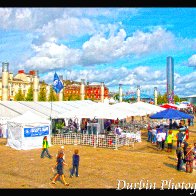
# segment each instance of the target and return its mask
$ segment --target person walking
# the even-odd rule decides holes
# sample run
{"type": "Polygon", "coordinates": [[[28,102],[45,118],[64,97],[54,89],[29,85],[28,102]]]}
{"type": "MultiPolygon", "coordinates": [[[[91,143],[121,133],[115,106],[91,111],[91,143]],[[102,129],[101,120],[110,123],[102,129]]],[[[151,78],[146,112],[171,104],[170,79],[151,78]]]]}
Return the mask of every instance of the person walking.
{"type": "Polygon", "coordinates": [[[66,165],[64,158],[63,160],[64,153],[59,153],[56,160],[56,165],[52,168],[53,172],[56,168],[57,172],[55,176],[54,176],[51,183],[54,184],[56,184],[56,180],[60,177],[65,186],[69,186],[69,182],[68,184],[65,180],[65,176],[63,170],[64,165],[68,166],[67,165],[67,163],[66,165]]]}
{"type": "Polygon", "coordinates": [[[70,177],[73,177],[74,173],[76,177],[80,177],[79,176],[78,172],[79,168],[80,157],[78,153],[79,152],[77,148],[76,150],[75,148],[74,153],[72,157],[72,167],[70,177]]]}
{"type": "Polygon", "coordinates": [[[50,154],[48,150],[49,146],[47,138],[47,136],[44,136],[42,146],[41,158],[45,158],[44,157],[46,153],[47,157],[51,159],[52,157],[50,154]]]}
{"type": "Polygon", "coordinates": [[[176,151],[177,161],[177,169],[178,171],[182,171],[182,167],[184,158],[184,151],[183,146],[184,148],[184,143],[181,143],[181,146],[177,147],[176,151]]]}
{"type": "Polygon", "coordinates": [[[57,155],[56,156],[57,158],[59,154],[62,153],[63,154],[63,158],[65,161],[65,151],[64,146],[61,146],[59,149],[57,155]]]}

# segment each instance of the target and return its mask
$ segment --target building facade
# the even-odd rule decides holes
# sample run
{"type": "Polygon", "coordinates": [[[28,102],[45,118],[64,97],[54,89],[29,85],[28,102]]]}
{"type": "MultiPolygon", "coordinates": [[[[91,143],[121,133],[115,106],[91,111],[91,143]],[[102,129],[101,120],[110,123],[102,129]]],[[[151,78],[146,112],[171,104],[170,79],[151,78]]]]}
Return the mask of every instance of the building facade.
{"type": "MultiPolygon", "coordinates": [[[[38,71],[32,70],[30,70],[28,74],[27,72],[26,74],[24,70],[18,70],[18,72],[14,77],[13,73],[9,72],[9,63],[2,63],[2,77],[0,77],[0,100],[5,101],[13,101],[16,94],[21,90],[22,94],[26,97],[29,89],[32,85],[33,89],[33,101],[38,101],[38,94],[40,91],[42,81],[39,80],[38,71]]],[[[83,80],[80,82],[65,80],[64,81],[62,76],[59,76],[64,86],[63,90],[59,93],[59,101],[68,100],[80,100],[87,99],[96,100],[98,101],[102,99],[110,97],[109,96],[109,91],[108,89],[103,83],[99,84],[88,84],[90,83],[84,84],[83,80]],[[82,93],[83,97],[80,97],[82,93]],[[80,91],[82,90],[83,92],[80,91]]],[[[46,92],[46,97],[48,100],[50,92],[51,86],[52,85],[45,84],[46,92]]]]}
{"type": "Polygon", "coordinates": [[[174,62],[173,58],[169,56],[168,58],[167,56],[167,65],[166,69],[167,81],[167,94],[168,102],[170,103],[174,103],[174,62]]]}
{"type": "MultiPolygon", "coordinates": [[[[13,73],[9,72],[9,63],[2,63],[2,77],[0,77],[0,100],[7,101],[13,101],[16,94],[17,94],[19,90],[19,88],[24,95],[25,96],[27,96],[28,90],[33,84],[34,78],[37,73],[37,72],[33,70],[29,71],[29,73],[25,73],[24,70],[19,70],[17,74],[14,77],[13,73]]],[[[38,83],[38,87],[39,89],[39,85],[38,83]]]]}
{"type": "MultiPolygon", "coordinates": [[[[101,92],[102,84],[97,84],[94,83],[90,84],[88,83],[84,85],[84,99],[89,99],[97,101],[101,101],[103,95],[104,99],[106,98],[109,98],[109,89],[104,85],[103,84],[104,92],[101,92]]],[[[81,82],[71,82],[68,80],[67,80],[63,82],[64,84],[64,100],[74,99],[79,100],[81,99],[81,82]]]]}

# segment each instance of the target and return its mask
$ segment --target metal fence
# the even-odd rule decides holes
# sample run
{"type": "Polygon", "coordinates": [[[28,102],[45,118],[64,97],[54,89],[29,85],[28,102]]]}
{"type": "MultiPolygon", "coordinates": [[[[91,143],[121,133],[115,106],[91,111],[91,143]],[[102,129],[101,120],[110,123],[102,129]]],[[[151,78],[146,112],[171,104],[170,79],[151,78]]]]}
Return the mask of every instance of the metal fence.
{"type": "Polygon", "coordinates": [[[133,135],[126,136],[126,134],[122,135],[117,135],[111,134],[113,135],[99,134],[90,134],[74,133],[56,134],[52,135],[51,140],[52,145],[83,145],[95,147],[117,149],[120,147],[125,146],[130,146],[134,147],[134,143],[136,142],[140,142],[141,140],[141,133],[142,132],[138,131],[134,133],[131,134],[133,135]]]}

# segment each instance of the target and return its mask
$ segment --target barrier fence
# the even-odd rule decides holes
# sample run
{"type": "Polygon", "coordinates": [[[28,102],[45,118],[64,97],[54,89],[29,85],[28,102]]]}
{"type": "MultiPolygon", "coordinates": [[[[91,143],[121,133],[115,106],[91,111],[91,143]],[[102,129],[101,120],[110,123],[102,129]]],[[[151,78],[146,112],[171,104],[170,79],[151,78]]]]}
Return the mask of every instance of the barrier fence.
{"type": "Polygon", "coordinates": [[[56,134],[52,135],[51,140],[52,145],[83,145],[95,147],[117,149],[120,147],[125,146],[130,146],[134,147],[134,143],[136,142],[140,142],[141,140],[141,133],[142,132],[138,131],[137,132],[127,136],[126,134],[121,135],[117,135],[95,134],[72,133],[60,134],[56,134]]]}

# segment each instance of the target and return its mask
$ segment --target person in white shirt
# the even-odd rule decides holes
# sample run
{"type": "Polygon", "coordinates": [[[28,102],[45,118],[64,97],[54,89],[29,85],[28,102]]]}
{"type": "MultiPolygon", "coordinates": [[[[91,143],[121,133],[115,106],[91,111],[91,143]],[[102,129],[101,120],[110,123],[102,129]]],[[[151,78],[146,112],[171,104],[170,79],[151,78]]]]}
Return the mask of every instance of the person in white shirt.
{"type": "Polygon", "coordinates": [[[161,131],[162,139],[162,147],[161,145],[162,149],[163,151],[165,147],[166,134],[167,136],[166,131],[164,128],[162,132],[161,131]]]}
{"type": "Polygon", "coordinates": [[[156,136],[157,142],[157,146],[158,150],[161,150],[162,148],[162,135],[160,131],[161,130],[159,130],[156,136]]]}
{"type": "Polygon", "coordinates": [[[115,134],[121,135],[122,129],[117,125],[114,131],[115,134]]]}

